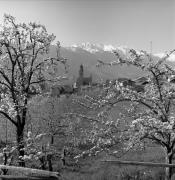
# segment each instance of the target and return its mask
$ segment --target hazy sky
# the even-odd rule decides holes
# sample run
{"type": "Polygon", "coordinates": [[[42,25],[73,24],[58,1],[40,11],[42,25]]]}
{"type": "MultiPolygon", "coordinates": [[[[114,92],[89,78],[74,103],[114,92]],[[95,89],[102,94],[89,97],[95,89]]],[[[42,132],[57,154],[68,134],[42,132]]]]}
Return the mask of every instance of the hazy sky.
{"type": "Polygon", "coordinates": [[[48,31],[55,34],[62,45],[70,45],[85,42],[109,44],[120,46],[126,46],[139,49],[150,50],[150,41],[152,41],[153,47],[153,52],[161,52],[175,48],[175,25],[174,0],[34,0],[0,0],[0,21],[2,22],[4,12],[10,14],[16,17],[18,21],[23,22],[35,21],[46,25],[48,31]]]}

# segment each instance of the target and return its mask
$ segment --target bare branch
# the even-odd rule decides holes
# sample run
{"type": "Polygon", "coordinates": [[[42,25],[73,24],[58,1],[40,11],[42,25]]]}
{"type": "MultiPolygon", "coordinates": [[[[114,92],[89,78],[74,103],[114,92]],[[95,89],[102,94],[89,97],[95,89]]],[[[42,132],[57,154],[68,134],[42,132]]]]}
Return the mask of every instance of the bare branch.
{"type": "Polygon", "coordinates": [[[0,111],[0,115],[1,114],[5,117],[16,126],[17,126],[17,122],[12,119],[8,114],[3,111],[0,111]]]}

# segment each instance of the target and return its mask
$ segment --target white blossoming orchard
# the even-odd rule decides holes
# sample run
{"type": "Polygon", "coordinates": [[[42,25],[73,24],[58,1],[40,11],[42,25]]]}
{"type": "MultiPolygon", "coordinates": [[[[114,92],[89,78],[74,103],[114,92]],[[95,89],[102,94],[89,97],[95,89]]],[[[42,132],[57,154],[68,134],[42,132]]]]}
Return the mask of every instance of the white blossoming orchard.
{"type": "MultiPolygon", "coordinates": [[[[128,85],[125,87],[121,86],[120,82],[116,82],[116,84],[111,88],[111,93],[104,97],[106,106],[114,107],[117,103],[126,102],[131,105],[131,109],[127,111],[130,113],[133,112],[130,124],[127,126],[128,130],[127,132],[123,134],[127,137],[127,149],[128,149],[137,145],[141,145],[144,140],[146,139],[155,143],[162,147],[165,153],[166,163],[171,164],[173,163],[173,159],[175,152],[175,115],[174,111],[175,105],[175,88],[174,83],[172,79],[175,74],[175,70],[166,62],[170,55],[174,53],[173,51],[166,55],[161,58],[155,58],[155,56],[144,51],[138,52],[132,49],[124,56],[121,52],[115,51],[116,58],[115,63],[109,63],[99,62],[98,66],[110,65],[120,65],[125,64],[136,67],[142,70],[144,75],[148,77],[148,80],[146,84],[142,86],[142,91],[137,92],[136,86],[128,85]]],[[[170,179],[172,175],[172,168],[168,167],[166,170],[166,180],[170,179]]],[[[103,99],[99,101],[104,102],[103,99]]],[[[104,103],[101,105],[104,106],[104,103]]]]}

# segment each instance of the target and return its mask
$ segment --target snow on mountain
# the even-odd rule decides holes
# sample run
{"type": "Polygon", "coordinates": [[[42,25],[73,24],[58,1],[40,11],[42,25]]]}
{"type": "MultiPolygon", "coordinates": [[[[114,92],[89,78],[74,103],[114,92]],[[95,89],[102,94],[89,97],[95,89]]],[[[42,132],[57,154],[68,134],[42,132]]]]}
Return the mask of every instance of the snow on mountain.
{"type": "MultiPolygon", "coordinates": [[[[101,53],[106,52],[111,52],[111,53],[115,50],[119,51],[121,54],[125,56],[129,51],[131,49],[126,46],[115,46],[108,44],[110,45],[100,44],[96,44],[87,42],[85,43],[79,44],[75,44],[69,47],[63,47],[69,50],[74,51],[74,52],[79,50],[83,50],[90,53],[95,54],[101,52],[101,53]]],[[[152,55],[159,58],[162,58],[166,56],[166,53],[156,53],[152,55]]],[[[175,53],[174,53],[170,55],[167,60],[173,62],[175,62],[175,53]]],[[[140,51],[135,50],[138,52],[140,51]]]]}
{"type": "Polygon", "coordinates": [[[65,47],[65,48],[70,49],[73,51],[77,51],[75,50],[81,49],[91,53],[93,53],[105,51],[111,52],[117,48],[112,45],[96,44],[91,43],[87,42],[88,43],[76,44],[75,44],[69,47],[65,47]]]}
{"type": "Polygon", "coordinates": [[[103,50],[106,51],[112,52],[112,51],[116,49],[114,46],[110,45],[103,45],[103,50]]]}
{"type": "Polygon", "coordinates": [[[165,53],[157,53],[153,55],[160,58],[163,58],[165,55],[165,53]]]}

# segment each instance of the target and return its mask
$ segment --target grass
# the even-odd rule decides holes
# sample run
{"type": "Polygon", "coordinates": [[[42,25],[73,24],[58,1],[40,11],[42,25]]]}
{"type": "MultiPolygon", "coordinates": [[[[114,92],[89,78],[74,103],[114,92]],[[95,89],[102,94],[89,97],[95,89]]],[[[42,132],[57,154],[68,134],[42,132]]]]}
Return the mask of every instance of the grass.
{"type": "MultiPolygon", "coordinates": [[[[77,180],[130,180],[159,180],[163,179],[164,175],[164,169],[162,168],[155,168],[136,166],[111,165],[102,163],[100,159],[104,158],[104,154],[95,159],[87,159],[87,161],[85,161],[90,163],[90,165],[89,166],[85,166],[81,168],[78,172],[76,170],[76,172],[67,168],[62,169],[62,174],[64,179],[66,180],[70,179],[77,180]]],[[[158,147],[154,146],[150,146],[144,150],[133,151],[129,152],[122,157],[121,160],[146,161],[149,162],[164,162],[163,151],[158,147]]],[[[114,157],[108,156],[106,154],[105,158],[108,159],[114,159],[114,157]]]]}
{"type": "MultiPolygon", "coordinates": [[[[107,154],[103,153],[96,157],[89,157],[81,161],[80,168],[79,168],[73,164],[69,163],[67,166],[63,167],[61,161],[57,159],[54,163],[54,171],[60,171],[64,180],[124,180],[131,179],[135,180],[137,179],[141,180],[142,179],[144,180],[153,179],[157,180],[162,178],[163,176],[164,169],[162,168],[150,168],[135,166],[119,166],[109,165],[101,163],[101,160],[105,158],[107,159],[114,158],[114,157],[106,155],[107,154]]],[[[144,150],[131,151],[126,154],[119,159],[121,160],[145,161],[150,162],[164,162],[164,154],[161,148],[154,146],[148,144],[147,148],[144,150]]],[[[112,118],[120,118],[119,114],[120,112],[124,112],[126,111],[123,106],[127,104],[122,103],[124,104],[118,104],[115,108],[111,113],[112,118]]],[[[78,106],[74,107],[77,112],[82,112],[82,108],[78,106]]],[[[127,121],[131,121],[128,118],[125,122],[121,122],[120,126],[123,127],[127,121]]],[[[57,141],[58,147],[60,147],[62,143],[57,141]]],[[[69,103],[69,99],[65,99],[68,101],[69,103]]],[[[70,111],[72,108],[71,109],[68,108],[70,111]]],[[[44,109],[41,110],[44,111],[44,109]]],[[[57,111],[59,111],[58,108],[57,111]]],[[[83,111],[86,112],[86,110],[83,111]]],[[[60,112],[55,112],[58,113],[60,112]]]]}

